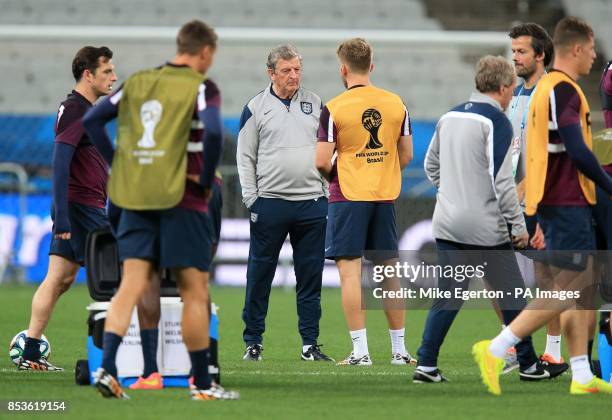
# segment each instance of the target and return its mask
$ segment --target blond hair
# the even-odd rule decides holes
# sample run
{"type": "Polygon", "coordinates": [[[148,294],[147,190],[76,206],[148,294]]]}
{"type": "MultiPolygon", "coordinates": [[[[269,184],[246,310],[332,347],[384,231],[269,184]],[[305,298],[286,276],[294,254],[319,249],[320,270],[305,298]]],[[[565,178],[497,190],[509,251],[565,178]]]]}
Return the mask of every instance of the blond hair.
{"type": "Polygon", "coordinates": [[[353,38],[344,41],[337,47],[337,55],[341,62],[347,66],[351,72],[359,74],[367,74],[370,70],[373,54],[372,48],[364,38],[353,38]]]}

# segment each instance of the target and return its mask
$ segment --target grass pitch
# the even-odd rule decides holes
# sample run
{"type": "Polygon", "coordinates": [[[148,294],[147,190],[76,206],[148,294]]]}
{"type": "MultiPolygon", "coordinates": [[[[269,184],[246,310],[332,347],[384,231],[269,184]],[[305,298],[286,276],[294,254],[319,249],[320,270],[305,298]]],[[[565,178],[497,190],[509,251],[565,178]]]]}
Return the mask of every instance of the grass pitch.
{"type": "MultiPolygon", "coordinates": [[[[130,401],[106,400],[99,396],[92,387],[75,385],[73,369],[76,359],[86,359],[87,314],[85,308],[90,301],[86,287],[76,286],[60,300],[46,333],[52,345],[51,361],[67,370],[61,373],[17,372],[8,355],[7,347],[13,335],[27,327],[31,299],[35,290],[34,286],[0,286],[0,342],[5,350],[0,357],[0,418],[13,418],[4,408],[9,399],[66,400],[67,412],[47,415],[65,418],[105,419],[204,418],[262,418],[271,419],[302,418],[417,418],[422,419],[461,418],[480,419],[607,418],[612,406],[612,396],[599,395],[575,397],[569,395],[570,374],[544,383],[519,382],[517,371],[502,377],[503,396],[499,397],[488,395],[481,383],[469,350],[476,340],[491,337],[500,329],[493,310],[464,310],[459,314],[442,350],[440,367],[451,382],[442,384],[415,384],[411,382],[413,367],[390,366],[390,342],[383,311],[369,311],[368,316],[368,337],[370,353],[374,364],[370,367],[350,367],[299,361],[301,343],[298,334],[294,292],[275,288],[272,293],[264,343],[263,362],[250,364],[241,360],[243,352],[241,310],[244,296],[241,288],[212,288],[213,299],[218,306],[221,325],[220,358],[223,386],[241,391],[241,401],[192,402],[185,389],[168,389],[161,391],[129,391],[130,401]]],[[[345,357],[352,349],[340,305],[340,290],[325,289],[322,296],[323,310],[320,339],[324,352],[337,359],[345,357]]],[[[406,333],[408,349],[414,354],[419,343],[427,311],[408,312],[406,333]]],[[[544,337],[541,332],[534,337],[538,352],[543,350],[544,337]]],[[[34,416],[29,412],[20,418],[34,416]]]]}

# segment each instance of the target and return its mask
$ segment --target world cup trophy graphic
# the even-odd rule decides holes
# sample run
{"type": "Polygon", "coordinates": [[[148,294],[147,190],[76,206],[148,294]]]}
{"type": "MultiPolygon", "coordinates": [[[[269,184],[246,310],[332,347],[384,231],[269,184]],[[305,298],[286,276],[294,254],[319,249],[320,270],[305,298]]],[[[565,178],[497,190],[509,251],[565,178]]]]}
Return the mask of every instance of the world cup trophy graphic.
{"type": "Polygon", "coordinates": [[[163,108],[160,102],[156,100],[149,100],[141,105],[140,115],[142,124],[144,128],[143,134],[137,145],[142,148],[152,148],[156,146],[156,143],[154,137],[155,128],[160,120],[162,114],[163,108]]]}
{"type": "Polygon", "coordinates": [[[370,149],[377,149],[383,147],[382,143],[378,140],[378,132],[380,127],[382,123],[382,118],[380,112],[374,109],[369,108],[365,111],[362,116],[362,124],[365,129],[369,132],[369,141],[365,148],[370,149]]]}

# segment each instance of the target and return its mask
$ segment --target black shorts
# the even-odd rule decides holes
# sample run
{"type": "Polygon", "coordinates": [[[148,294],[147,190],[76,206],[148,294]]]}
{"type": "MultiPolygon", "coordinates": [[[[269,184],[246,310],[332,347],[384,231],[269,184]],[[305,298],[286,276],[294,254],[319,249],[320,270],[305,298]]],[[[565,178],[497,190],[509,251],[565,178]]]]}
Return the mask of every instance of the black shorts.
{"type": "MultiPolygon", "coordinates": [[[[84,256],[87,236],[91,231],[108,226],[108,219],[105,209],[77,203],[69,202],[68,204],[71,238],[67,240],[61,239],[57,239],[52,236],[49,255],[57,255],[84,266],[84,256]]],[[[54,219],[54,211],[51,211],[52,217],[54,219]]]]}
{"type": "Polygon", "coordinates": [[[120,258],[122,262],[127,259],[141,259],[148,260],[164,268],[196,268],[202,271],[208,271],[211,260],[211,233],[210,224],[207,213],[176,207],[171,209],[150,211],[137,211],[122,209],[117,230],[117,238],[120,258]]]}

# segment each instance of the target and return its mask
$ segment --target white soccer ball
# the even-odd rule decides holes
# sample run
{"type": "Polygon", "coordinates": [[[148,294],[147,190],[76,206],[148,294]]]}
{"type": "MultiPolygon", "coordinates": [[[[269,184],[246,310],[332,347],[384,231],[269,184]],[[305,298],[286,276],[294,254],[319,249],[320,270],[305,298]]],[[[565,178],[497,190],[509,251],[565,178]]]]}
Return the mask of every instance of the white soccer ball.
{"type": "MultiPolygon", "coordinates": [[[[18,364],[25,348],[25,344],[27,336],[27,330],[23,330],[14,336],[9,346],[9,355],[14,364],[18,364]]],[[[51,351],[51,347],[49,342],[46,337],[42,334],[40,346],[40,350],[42,357],[48,359],[51,351]]]]}

